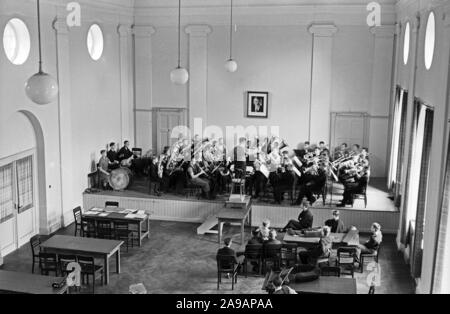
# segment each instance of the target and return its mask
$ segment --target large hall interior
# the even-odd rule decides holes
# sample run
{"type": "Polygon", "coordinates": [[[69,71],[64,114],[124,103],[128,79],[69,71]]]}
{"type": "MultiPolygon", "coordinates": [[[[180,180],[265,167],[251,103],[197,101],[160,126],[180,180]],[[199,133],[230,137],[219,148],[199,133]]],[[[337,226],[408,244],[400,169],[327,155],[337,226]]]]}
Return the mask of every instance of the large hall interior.
{"type": "Polygon", "coordinates": [[[0,293],[53,294],[433,294],[450,293],[450,2],[439,0],[0,0],[0,237],[0,293]]]}

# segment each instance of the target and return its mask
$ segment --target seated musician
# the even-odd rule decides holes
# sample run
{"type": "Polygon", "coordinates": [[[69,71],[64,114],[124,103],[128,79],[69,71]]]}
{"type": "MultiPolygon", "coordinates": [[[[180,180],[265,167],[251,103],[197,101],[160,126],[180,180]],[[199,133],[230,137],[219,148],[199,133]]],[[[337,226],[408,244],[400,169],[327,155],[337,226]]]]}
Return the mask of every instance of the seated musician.
{"type": "Polygon", "coordinates": [[[348,156],[348,147],[347,143],[342,143],[336,150],[334,156],[334,160],[337,160],[348,156]]]}
{"type": "Polygon", "coordinates": [[[336,206],[340,207],[344,207],[347,205],[353,205],[353,200],[354,194],[362,193],[367,186],[368,180],[370,173],[370,169],[368,165],[368,161],[364,160],[360,165],[359,163],[355,164],[354,159],[349,161],[345,162],[339,170],[340,175],[339,180],[343,183],[344,187],[344,192],[342,201],[336,206]]]}
{"type": "Polygon", "coordinates": [[[274,292],[272,293],[276,295],[281,294],[297,294],[297,292],[288,286],[282,284],[283,282],[282,280],[279,276],[274,279],[273,279],[272,283],[274,287],[274,292]]]}
{"type": "Polygon", "coordinates": [[[131,166],[131,161],[134,156],[132,151],[131,151],[129,147],[130,145],[129,141],[125,141],[124,144],[124,146],[119,150],[118,154],[118,158],[119,162],[126,164],[126,165],[131,166]]]}
{"type": "Polygon", "coordinates": [[[332,218],[326,221],[325,224],[327,226],[331,228],[331,233],[345,233],[345,228],[344,224],[340,218],[340,213],[338,210],[334,210],[332,214],[332,218]]]}
{"type": "Polygon", "coordinates": [[[309,264],[307,263],[315,264],[317,259],[321,257],[327,256],[331,252],[333,241],[331,235],[331,231],[329,227],[325,226],[322,229],[322,235],[318,244],[311,248],[305,251],[300,251],[299,256],[302,264],[309,264]]]}
{"type": "Polygon", "coordinates": [[[193,185],[198,186],[202,189],[202,193],[203,197],[207,198],[211,198],[211,197],[210,193],[211,189],[209,181],[205,178],[206,174],[204,170],[200,167],[198,158],[193,160],[188,163],[187,171],[187,175],[188,183],[193,185]]]}
{"type": "Polygon", "coordinates": [[[120,167],[119,162],[118,154],[116,150],[116,144],[114,143],[110,143],[109,148],[107,155],[108,158],[110,162],[111,163],[109,168],[112,170],[120,167]]]}
{"type": "Polygon", "coordinates": [[[298,158],[303,161],[304,160],[304,156],[308,153],[309,153],[310,146],[310,142],[309,141],[305,141],[300,150],[298,150],[297,155],[298,158]]]}
{"type": "Polygon", "coordinates": [[[315,204],[316,200],[314,193],[322,190],[326,182],[326,172],[323,167],[319,167],[318,162],[316,161],[311,161],[304,170],[303,175],[300,181],[301,186],[300,186],[296,204],[299,205],[305,196],[307,198],[310,204],[315,204]]]}
{"type": "Polygon", "coordinates": [[[254,192],[253,196],[256,200],[261,197],[264,193],[268,180],[268,179],[261,171],[261,161],[257,159],[254,163],[254,171],[250,179],[249,184],[250,186],[251,184],[251,190],[249,190],[253,193],[254,192]]]}
{"type": "Polygon", "coordinates": [[[162,195],[161,190],[160,192],[161,187],[163,174],[163,170],[162,165],[159,160],[158,157],[154,156],[153,155],[149,170],[150,188],[150,194],[152,194],[158,196],[158,197],[162,195]]]}
{"type": "Polygon", "coordinates": [[[304,197],[302,203],[302,210],[300,214],[299,213],[298,221],[294,220],[290,220],[286,226],[282,229],[282,232],[286,232],[288,229],[299,230],[303,230],[312,228],[313,222],[313,216],[309,208],[309,202],[306,197],[304,197]]]}
{"type": "Polygon", "coordinates": [[[103,150],[99,153],[101,153],[101,157],[98,163],[98,169],[100,182],[100,186],[104,189],[108,189],[110,173],[108,172],[110,163],[106,153],[106,150],[103,150]]]}
{"type": "Polygon", "coordinates": [[[284,194],[287,190],[287,192],[293,193],[294,182],[295,183],[297,179],[296,175],[293,170],[293,166],[292,161],[288,160],[279,167],[277,174],[277,182],[275,187],[274,185],[274,197],[275,203],[281,204],[284,198],[284,194]]]}
{"type": "Polygon", "coordinates": [[[358,144],[353,144],[351,149],[351,153],[354,155],[359,155],[360,153],[360,145],[358,144]]]}
{"type": "Polygon", "coordinates": [[[328,150],[324,141],[320,141],[319,144],[318,148],[319,148],[322,153],[324,150],[328,150]]]}

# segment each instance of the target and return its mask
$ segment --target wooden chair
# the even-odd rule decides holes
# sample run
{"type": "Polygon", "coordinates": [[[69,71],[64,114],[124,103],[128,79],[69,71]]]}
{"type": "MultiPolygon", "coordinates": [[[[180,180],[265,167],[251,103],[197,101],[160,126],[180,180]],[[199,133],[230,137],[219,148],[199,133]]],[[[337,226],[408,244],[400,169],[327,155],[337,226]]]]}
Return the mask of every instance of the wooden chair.
{"type": "Polygon", "coordinates": [[[85,227],[85,229],[83,231],[83,237],[91,238],[95,238],[97,237],[96,228],[96,224],[94,220],[86,219],[83,216],[82,219],[82,225],[86,226],[85,227]]]}
{"type": "Polygon", "coordinates": [[[348,270],[351,272],[347,275],[351,275],[353,279],[354,277],[354,267],[356,260],[356,252],[357,252],[356,248],[348,247],[341,247],[343,248],[338,248],[337,253],[336,266],[340,267],[341,269],[341,273],[342,275],[342,270],[348,270]]]}
{"type": "Polygon", "coordinates": [[[282,245],[281,252],[281,263],[285,265],[287,266],[285,267],[290,267],[291,263],[294,267],[297,264],[298,260],[297,244],[293,243],[285,243],[282,245]]]}
{"type": "Polygon", "coordinates": [[[105,203],[105,207],[110,207],[119,208],[119,202],[111,201],[106,201],[105,203]]]}
{"type": "Polygon", "coordinates": [[[248,274],[248,262],[253,263],[251,262],[257,263],[258,267],[258,274],[261,275],[262,266],[263,244],[248,244],[246,247],[244,254],[245,258],[244,263],[244,271],[246,278],[248,274]]]}
{"type": "Polygon", "coordinates": [[[50,272],[53,272],[57,277],[58,275],[58,265],[57,258],[56,254],[52,253],[49,253],[39,252],[39,266],[41,274],[42,275],[49,276],[50,272]]]}
{"type": "Polygon", "coordinates": [[[320,268],[321,272],[321,276],[331,276],[340,277],[341,273],[341,268],[339,267],[328,266],[324,266],[320,268]]]}
{"type": "Polygon", "coordinates": [[[123,241],[126,243],[126,247],[127,253],[129,250],[129,246],[131,241],[131,246],[134,247],[133,234],[133,230],[129,230],[129,224],[126,222],[122,222],[116,221],[113,223],[114,229],[114,238],[117,240],[123,241]]]}
{"type": "Polygon", "coordinates": [[[221,289],[220,288],[220,284],[222,283],[222,274],[227,274],[231,275],[232,283],[232,290],[234,290],[234,286],[236,282],[237,284],[238,270],[240,265],[235,261],[235,257],[233,256],[225,256],[217,255],[216,259],[217,261],[217,269],[218,273],[217,290],[221,289]]]}
{"type": "Polygon", "coordinates": [[[94,264],[96,263],[93,257],[89,257],[79,256],[77,258],[78,262],[80,265],[82,270],[81,271],[82,281],[84,282],[85,277],[87,279],[86,283],[89,285],[89,278],[91,275],[93,279],[92,288],[92,293],[95,294],[95,283],[96,279],[101,278],[101,285],[103,285],[104,274],[104,270],[103,266],[94,264]]]}
{"type": "Polygon", "coordinates": [[[111,223],[107,221],[98,221],[96,227],[96,237],[102,239],[114,239],[113,229],[111,223]]]}
{"type": "Polygon", "coordinates": [[[41,237],[38,235],[34,236],[30,239],[30,245],[32,253],[32,273],[34,273],[35,265],[37,263],[39,263],[39,252],[41,251],[41,247],[40,246],[42,242],[41,241],[41,237]]]}
{"type": "Polygon", "coordinates": [[[277,270],[280,269],[281,263],[281,254],[282,244],[265,244],[263,247],[263,269],[265,273],[267,270],[267,266],[268,262],[273,264],[273,269],[277,270]]]}
{"type": "Polygon", "coordinates": [[[362,190],[358,192],[360,193],[354,193],[353,196],[352,203],[352,207],[354,206],[354,202],[359,199],[364,200],[365,208],[367,208],[368,201],[367,198],[367,188],[369,183],[369,179],[368,179],[364,186],[360,189],[362,190]]]}
{"type": "Polygon", "coordinates": [[[75,223],[75,228],[74,235],[76,238],[77,234],[78,232],[82,238],[83,238],[86,225],[85,221],[83,221],[82,216],[82,211],[81,207],[78,207],[74,209],[73,210],[74,219],[75,223]]]}
{"type": "Polygon", "coordinates": [[[70,263],[77,262],[77,258],[76,255],[58,255],[58,262],[60,269],[60,271],[61,275],[66,276],[73,271],[70,270],[67,270],[67,267],[70,263]]]}
{"type": "Polygon", "coordinates": [[[359,259],[359,264],[360,272],[363,273],[364,269],[364,264],[367,260],[368,259],[372,260],[377,263],[378,263],[378,259],[380,252],[381,242],[378,246],[377,250],[376,250],[372,253],[361,253],[359,259]]]}

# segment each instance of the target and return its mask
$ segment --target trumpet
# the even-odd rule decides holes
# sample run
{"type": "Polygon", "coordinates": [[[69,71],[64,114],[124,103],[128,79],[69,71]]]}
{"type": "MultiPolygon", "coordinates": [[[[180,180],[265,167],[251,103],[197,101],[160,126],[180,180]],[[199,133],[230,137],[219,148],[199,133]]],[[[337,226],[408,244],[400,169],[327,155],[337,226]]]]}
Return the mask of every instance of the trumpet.
{"type": "Polygon", "coordinates": [[[355,155],[356,153],[352,151],[353,152],[350,152],[348,156],[343,156],[336,160],[330,163],[334,169],[336,169],[336,166],[348,160],[352,159],[355,155]]]}

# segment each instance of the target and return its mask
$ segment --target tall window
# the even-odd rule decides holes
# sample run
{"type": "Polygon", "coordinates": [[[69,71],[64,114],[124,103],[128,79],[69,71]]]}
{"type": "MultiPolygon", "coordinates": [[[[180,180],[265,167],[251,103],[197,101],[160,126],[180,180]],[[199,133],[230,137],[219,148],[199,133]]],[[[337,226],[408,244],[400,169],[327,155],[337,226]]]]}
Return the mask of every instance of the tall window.
{"type": "Polygon", "coordinates": [[[407,183],[408,188],[407,193],[406,202],[403,208],[404,212],[402,221],[403,233],[407,232],[407,228],[413,220],[415,227],[414,243],[409,243],[405,240],[405,244],[413,246],[413,256],[411,256],[411,263],[413,275],[417,278],[420,278],[423,244],[423,233],[425,221],[425,207],[427,195],[429,167],[432,137],[434,110],[417,100],[415,102],[412,138],[410,150],[409,169],[407,183]]]}
{"type": "Polygon", "coordinates": [[[13,216],[14,207],[13,184],[13,165],[9,164],[0,168],[0,223],[1,223],[9,219],[13,216]]]}
{"type": "Polygon", "coordinates": [[[406,135],[407,106],[408,94],[402,87],[397,87],[395,107],[394,108],[394,114],[392,136],[391,155],[389,173],[388,186],[394,194],[396,199],[398,198],[400,191],[401,172],[404,158],[404,150],[406,135]]]}
{"type": "Polygon", "coordinates": [[[33,207],[33,160],[31,156],[19,160],[16,164],[17,180],[17,185],[18,205],[19,213],[23,212],[33,207]]]}

